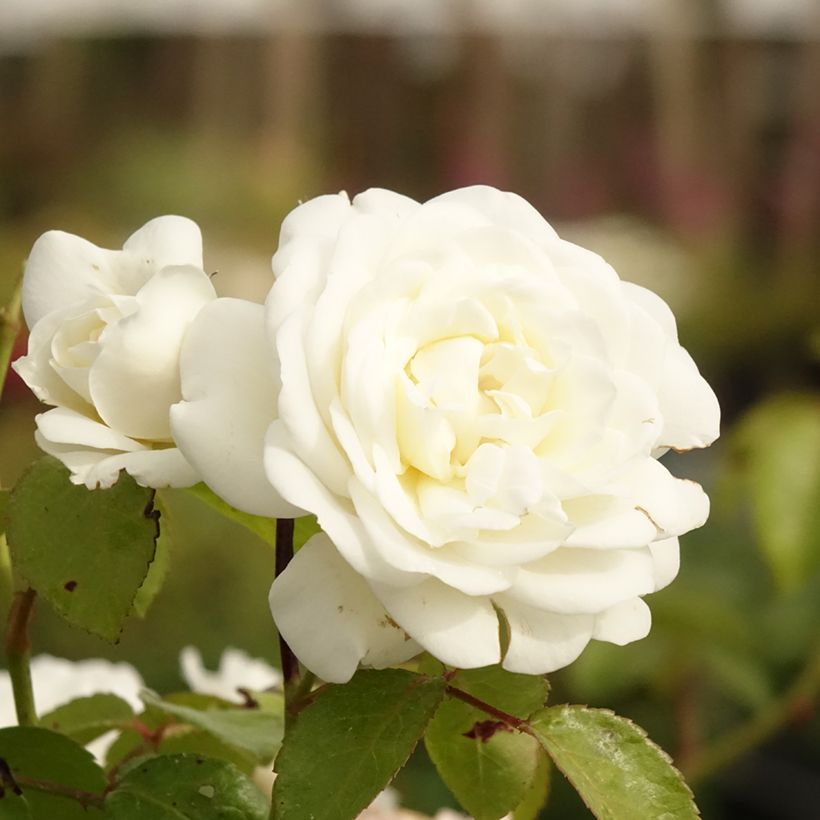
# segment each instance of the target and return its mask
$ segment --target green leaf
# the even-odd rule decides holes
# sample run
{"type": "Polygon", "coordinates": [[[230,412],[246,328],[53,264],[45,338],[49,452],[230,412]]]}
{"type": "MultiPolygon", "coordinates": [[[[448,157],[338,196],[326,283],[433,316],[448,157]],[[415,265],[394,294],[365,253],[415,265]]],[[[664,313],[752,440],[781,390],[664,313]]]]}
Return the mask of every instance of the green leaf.
{"type": "Polygon", "coordinates": [[[689,788],[666,754],[648,739],[644,731],[630,721],[607,710],[565,705],[542,710],[531,718],[530,724],[537,738],[557,766],[572,784],[594,816],[602,820],[633,820],[638,817],[663,818],[667,820],[691,820],[700,816],[689,788]]]}
{"type": "Polygon", "coordinates": [[[294,552],[299,549],[314,535],[320,532],[321,528],[318,523],[316,516],[310,515],[298,518],[294,520],[294,552]]]}
{"type": "Polygon", "coordinates": [[[111,729],[121,729],[133,716],[133,710],[127,702],[114,694],[104,693],[76,699],[53,710],[40,718],[39,724],[43,727],[67,736],[83,746],[111,729]]]}
{"type": "Polygon", "coordinates": [[[141,696],[146,705],[172,716],[178,720],[203,730],[229,745],[252,754],[261,763],[271,762],[281,743],[284,731],[284,715],[251,708],[207,708],[203,710],[161,699],[155,694],[147,690],[142,692],[141,696]]]}
{"type": "Polygon", "coordinates": [[[151,605],[165,582],[170,566],[171,539],[169,521],[169,515],[166,506],[157,495],[155,499],[155,507],[159,510],[162,523],[159,536],[156,542],[156,551],[145,578],[138,590],[134,599],[133,610],[136,615],[141,618],[145,617],[151,605]]]}
{"type": "Polygon", "coordinates": [[[116,641],[153,558],[159,530],[158,516],[152,505],[153,491],[139,486],[124,471],[112,489],[92,491],[70,483],[67,470],[55,459],[48,457],[38,461],[25,473],[12,492],[9,504],[7,535],[14,565],[42,597],[46,598],[66,620],[110,641],[116,641]]]}
{"type": "Polygon", "coordinates": [[[812,574],[820,570],[820,398],[812,395],[789,395],[772,399],[755,408],[746,418],[738,430],[737,442],[745,461],[745,467],[752,503],[752,513],[762,550],[778,586],[786,592],[798,587],[812,574]]]}
{"type": "Polygon", "coordinates": [[[271,546],[276,546],[276,519],[258,516],[242,512],[229,505],[217,495],[204,483],[200,483],[188,488],[188,491],[227,519],[234,521],[254,533],[271,546]]]}
{"type": "MultiPolygon", "coordinates": [[[[185,753],[193,753],[210,758],[228,761],[234,765],[246,774],[251,775],[258,765],[262,765],[256,756],[229,744],[224,742],[210,733],[200,729],[193,728],[181,731],[177,727],[173,732],[163,735],[157,753],[167,755],[185,753]]],[[[272,765],[270,758],[265,765],[272,765]]]]}
{"type": "MultiPolygon", "coordinates": [[[[535,781],[541,750],[535,738],[512,730],[501,722],[489,718],[486,713],[460,700],[447,698],[441,705],[431,722],[425,735],[425,746],[443,780],[466,810],[478,820],[495,820],[507,814],[522,802],[535,781]]],[[[522,718],[543,707],[548,693],[546,678],[507,672],[498,665],[479,669],[458,671],[451,684],[506,712],[522,718]]]]}
{"type": "Polygon", "coordinates": [[[348,684],[327,686],[299,715],[286,737],[276,761],[277,776],[273,796],[275,820],[350,820],[366,808],[407,760],[443,697],[444,681],[440,678],[431,679],[402,670],[359,670],[348,684]]]}
{"type": "Polygon", "coordinates": [[[152,757],[131,769],[106,797],[106,818],[113,820],[238,820],[266,820],[269,806],[264,796],[248,777],[230,763],[193,754],[152,757]]]}
{"type": "Polygon", "coordinates": [[[512,820],[537,820],[549,797],[552,777],[552,764],[548,755],[541,750],[539,754],[538,764],[534,778],[522,801],[512,812],[512,820]]]}
{"type": "Polygon", "coordinates": [[[40,727],[11,727],[0,730],[0,758],[4,758],[21,789],[22,795],[16,795],[8,787],[0,801],[0,818],[30,818],[36,820],[51,818],[63,820],[91,820],[104,815],[94,806],[86,808],[75,799],[46,792],[25,784],[25,778],[44,781],[101,798],[106,785],[104,774],[88,751],[68,738],[40,727]]]}

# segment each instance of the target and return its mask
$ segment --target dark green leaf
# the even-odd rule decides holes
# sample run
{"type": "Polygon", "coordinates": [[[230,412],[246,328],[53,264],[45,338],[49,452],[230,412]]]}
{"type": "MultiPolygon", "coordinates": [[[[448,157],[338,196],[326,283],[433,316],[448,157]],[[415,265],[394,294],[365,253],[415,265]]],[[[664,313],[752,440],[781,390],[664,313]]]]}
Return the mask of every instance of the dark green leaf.
{"type": "Polygon", "coordinates": [[[277,778],[274,789],[274,817],[278,820],[350,820],[366,808],[407,760],[443,697],[444,681],[439,678],[431,679],[401,670],[390,669],[380,671],[360,670],[347,685],[329,685],[302,711],[288,733],[276,761],[277,778]]]}
{"type": "Polygon", "coordinates": [[[234,521],[253,532],[270,545],[275,547],[276,539],[276,519],[258,516],[242,512],[229,505],[218,496],[204,483],[199,483],[187,489],[195,496],[226,518],[234,521]]]}
{"type": "Polygon", "coordinates": [[[76,699],[55,709],[40,718],[40,725],[69,737],[77,743],[84,745],[110,730],[122,728],[133,716],[133,710],[127,702],[114,694],[104,693],[76,699]]]}
{"type": "Polygon", "coordinates": [[[749,414],[739,429],[737,442],[742,452],[752,503],[752,512],[761,546],[772,573],[781,589],[790,590],[798,586],[820,568],[820,399],[812,395],[789,395],[775,398],[759,406],[749,414]]]}
{"type": "Polygon", "coordinates": [[[211,708],[199,709],[161,699],[153,693],[144,690],[141,696],[146,705],[172,716],[177,720],[206,731],[227,744],[250,753],[261,763],[266,763],[272,760],[281,743],[284,729],[283,715],[252,708],[211,708]]]}
{"type": "Polygon", "coordinates": [[[11,727],[0,730],[0,758],[4,759],[21,788],[23,795],[17,796],[7,787],[4,797],[0,798],[0,818],[30,818],[36,820],[51,818],[62,820],[91,820],[102,817],[102,812],[92,806],[87,808],[75,799],[50,793],[25,784],[25,778],[43,781],[101,798],[106,784],[104,774],[89,752],[68,738],[40,727],[11,727]]]}
{"type": "Polygon", "coordinates": [[[180,754],[149,759],[132,768],[106,797],[106,817],[112,820],[218,820],[266,820],[268,813],[267,800],[249,778],[230,763],[193,754],[180,754]]]}
{"type": "Polygon", "coordinates": [[[316,516],[311,515],[301,517],[294,520],[294,551],[299,549],[314,535],[322,530],[318,523],[316,516]]]}
{"type": "MultiPolygon", "coordinates": [[[[260,764],[256,756],[235,747],[224,742],[210,733],[200,729],[192,728],[180,731],[178,727],[173,732],[163,735],[157,753],[167,755],[185,753],[193,753],[210,758],[229,761],[246,774],[250,775],[260,764]]],[[[268,760],[267,764],[272,766],[272,760],[268,760]]]]}
{"type": "Polygon", "coordinates": [[[633,723],[606,710],[567,705],[545,709],[533,716],[530,723],[535,735],[554,762],[572,784],[593,814],[600,820],[634,820],[639,817],[663,818],[667,820],[691,820],[700,816],[689,788],[666,754],[646,737],[645,732],[633,723]]]}
{"type": "Polygon", "coordinates": [[[108,640],[116,641],[153,558],[159,529],[158,519],[152,506],[153,491],[139,486],[124,471],[112,489],[91,491],[70,483],[67,470],[55,458],[43,458],[27,471],[12,492],[9,504],[7,535],[14,565],[42,597],[46,598],[66,620],[108,640]]]}
{"type": "MultiPolygon", "coordinates": [[[[535,781],[541,751],[537,742],[532,736],[511,730],[504,724],[491,718],[484,712],[460,700],[449,698],[440,706],[425,735],[425,745],[441,777],[465,809],[478,820],[495,820],[507,814],[522,802],[535,781]]],[[[548,692],[546,678],[510,673],[497,666],[479,669],[459,671],[450,683],[505,712],[524,718],[544,705],[548,692]]]]}
{"type": "Polygon", "coordinates": [[[5,532],[5,522],[8,503],[10,496],[10,490],[0,489],[0,533],[5,532]]]}
{"type": "Polygon", "coordinates": [[[133,610],[136,615],[141,618],[145,617],[151,605],[165,582],[170,566],[171,541],[169,516],[166,505],[156,496],[155,505],[160,512],[160,519],[162,523],[158,540],[157,538],[155,555],[143,582],[137,591],[134,601],[133,610]]]}

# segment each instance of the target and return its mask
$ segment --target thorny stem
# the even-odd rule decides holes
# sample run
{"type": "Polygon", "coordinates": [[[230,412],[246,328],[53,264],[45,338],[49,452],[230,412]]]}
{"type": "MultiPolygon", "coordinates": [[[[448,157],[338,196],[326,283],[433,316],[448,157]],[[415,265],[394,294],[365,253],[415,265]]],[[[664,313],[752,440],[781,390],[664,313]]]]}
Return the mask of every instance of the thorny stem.
{"type": "Polygon", "coordinates": [[[695,783],[706,779],[764,742],[790,723],[806,715],[820,695],[820,644],[818,644],[806,665],[783,696],[764,708],[744,724],[721,737],[687,765],[681,767],[689,782],[695,783]]]}
{"type": "Polygon", "coordinates": [[[9,303],[4,307],[0,308],[0,397],[2,397],[6,377],[13,348],[20,326],[21,292],[23,285],[19,284],[15,290],[9,303]]]}
{"type": "MultiPolygon", "coordinates": [[[[289,564],[294,554],[294,520],[281,518],[276,520],[276,553],[275,568],[276,576],[279,577],[289,564]]],[[[279,642],[286,706],[286,710],[298,686],[300,670],[297,658],[280,633],[279,642]]]]}
{"type": "Polygon", "coordinates": [[[37,720],[30,671],[30,643],[28,629],[33,610],[36,593],[32,588],[16,592],[10,610],[5,644],[6,656],[13,692],[18,723],[22,726],[36,724],[37,720]]]}
{"type": "Polygon", "coordinates": [[[446,693],[480,710],[502,722],[514,729],[525,733],[532,734],[532,729],[527,721],[505,712],[479,699],[467,692],[458,688],[448,684],[445,689],[446,693]]]}

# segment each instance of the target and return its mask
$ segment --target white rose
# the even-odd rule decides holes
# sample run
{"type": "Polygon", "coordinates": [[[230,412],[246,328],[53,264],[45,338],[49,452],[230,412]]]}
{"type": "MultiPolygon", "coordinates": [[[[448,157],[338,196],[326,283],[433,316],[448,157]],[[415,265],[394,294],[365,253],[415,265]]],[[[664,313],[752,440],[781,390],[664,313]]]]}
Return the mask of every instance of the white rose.
{"type": "Polygon", "coordinates": [[[207,274],[203,271],[201,234],[194,222],[176,215],[153,219],[128,239],[121,251],[104,250],[79,237],[58,231],[48,231],[35,242],[24,271],[22,301],[25,318],[31,331],[27,355],[14,362],[14,368],[40,400],[55,407],[36,417],[38,446],[61,460],[72,472],[72,481],[92,487],[112,485],[123,468],[144,486],[186,486],[198,482],[198,476],[173,443],[169,423],[169,406],[180,399],[179,350],[187,327],[201,308],[217,297],[207,274]]]}
{"type": "Polygon", "coordinates": [[[180,671],[183,679],[192,691],[215,696],[230,701],[241,702],[245,701],[239,695],[239,690],[262,691],[282,685],[282,674],[263,660],[251,657],[243,651],[232,647],[225,648],[220,658],[218,669],[214,671],[207,669],[204,665],[201,653],[196,647],[186,646],[180,652],[180,671]]]}
{"type": "MultiPolygon", "coordinates": [[[[182,451],[200,454],[198,465],[213,486],[228,483],[217,433],[231,422],[247,429],[248,473],[260,474],[258,443],[268,415],[263,467],[277,494],[295,506],[316,514],[324,532],[311,539],[272,586],[270,603],[278,628],[305,665],[326,681],[344,682],[360,663],[377,667],[403,662],[424,648],[446,664],[467,669],[500,662],[511,671],[543,674],[572,662],[592,638],[622,644],[646,636],[651,617],[642,597],[669,583],[678,571],[678,535],[705,523],[709,501],[697,483],[675,479],[657,459],[665,450],[708,446],[718,435],[719,411],[716,398],[677,339],[674,317],[661,298],[621,279],[600,257],[562,240],[532,207],[515,195],[477,186],[446,194],[423,204],[387,191],[320,197],[297,208],[286,218],[273,264],[277,279],[265,306],[270,351],[263,352],[261,321],[243,339],[241,381],[223,367],[208,368],[207,332],[192,333],[185,354],[196,389],[188,391],[183,367],[183,403],[171,412],[182,451]],[[233,390],[246,382],[261,396],[265,382],[264,406],[253,407],[233,390]],[[499,634],[500,616],[510,639],[503,658],[499,634]]],[[[225,362],[238,357],[223,349],[225,362]]]]}

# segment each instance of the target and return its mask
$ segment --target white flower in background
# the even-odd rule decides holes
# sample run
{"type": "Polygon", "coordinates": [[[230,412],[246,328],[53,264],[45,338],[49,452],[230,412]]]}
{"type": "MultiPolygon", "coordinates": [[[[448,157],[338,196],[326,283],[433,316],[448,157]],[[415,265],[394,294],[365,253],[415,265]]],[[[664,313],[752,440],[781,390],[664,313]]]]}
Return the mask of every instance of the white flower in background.
{"type": "Polygon", "coordinates": [[[123,468],[144,486],[186,486],[197,482],[199,477],[173,444],[168,417],[169,406],[180,399],[179,350],[188,325],[201,308],[217,297],[207,274],[203,271],[201,233],[194,222],[179,216],[164,216],[150,221],[126,241],[121,251],[102,249],[79,237],[59,231],[48,231],[35,242],[25,268],[22,304],[30,334],[28,354],[14,362],[15,369],[41,401],[55,408],[36,417],[38,446],[61,460],[71,471],[73,481],[91,487],[112,485],[123,468]]]}
{"type": "Polygon", "coordinates": [[[241,650],[229,647],[223,651],[217,671],[212,671],[205,668],[200,650],[192,646],[186,646],[180,652],[180,666],[181,674],[188,687],[193,691],[218,697],[235,702],[244,700],[238,695],[238,690],[262,691],[282,685],[282,673],[261,659],[253,658],[241,650]]]}
{"type": "MultiPolygon", "coordinates": [[[[399,794],[393,788],[389,787],[378,795],[371,805],[358,816],[358,820],[427,820],[429,816],[401,807],[399,794]]],[[[450,809],[440,809],[430,820],[470,820],[464,815],[450,809]]],[[[507,820],[506,816],[501,820],[507,820]]]]}
{"type": "MultiPolygon", "coordinates": [[[[73,661],[44,654],[33,657],[30,665],[33,693],[38,715],[43,715],[75,699],[103,693],[114,694],[126,701],[137,713],[143,709],[139,694],[144,685],[143,679],[134,667],[124,662],[113,662],[101,659],[91,659],[73,661]]],[[[8,671],[0,669],[0,728],[17,724],[11,681],[8,671]]],[[[116,735],[115,731],[105,733],[86,746],[101,763],[104,759],[106,750],[116,735]]]]}
{"type": "MultiPolygon", "coordinates": [[[[285,220],[273,266],[277,280],[266,302],[267,348],[261,313],[221,300],[202,313],[186,339],[182,360],[183,402],[171,410],[177,444],[217,492],[239,475],[247,478],[247,499],[278,497],[317,516],[324,532],[311,538],[273,585],[269,602],[278,627],[299,658],[325,681],[346,682],[359,664],[381,667],[403,662],[423,649],[447,664],[467,669],[500,662],[512,672],[547,673],[573,661],[592,638],[622,644],[646,636],[651,618],[643,597],[670,582],[679,568],[678,536],[705,523],[709,501],[697,483],[675,479],[657,459],[667,450],[708,446],[718,435],[719,409],[714,394],[678,341],[674,318],[665,303],[650,291],[622,281],[602,258],[562,239],[523,199],[484,186],[451,192],[423,204],[385,190],[320,197],[298,207],[285,220]],[[267,425],[263,467],[276,493],[261,484],[260,436],[267,425]],[[499,614],[509,630],[509,647],[502,659],[499,614]],[[230,452],[226,457],[224,429],[230,429],[230,452]]],[[[243,509],[242,495],[225,499],[243,509]]]]}

